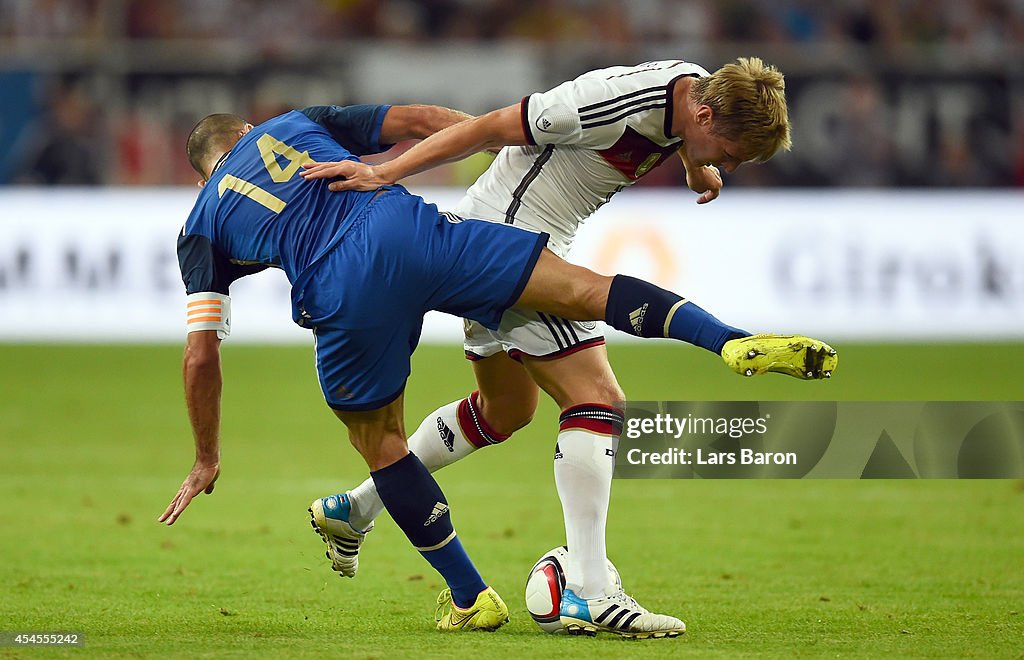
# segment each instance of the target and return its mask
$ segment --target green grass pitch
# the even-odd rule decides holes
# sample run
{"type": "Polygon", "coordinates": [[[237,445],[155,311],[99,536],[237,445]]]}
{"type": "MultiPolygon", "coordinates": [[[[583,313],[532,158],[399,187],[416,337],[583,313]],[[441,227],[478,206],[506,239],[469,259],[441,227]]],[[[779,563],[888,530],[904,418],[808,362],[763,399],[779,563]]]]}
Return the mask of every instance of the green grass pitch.
{"type": "MultiPolygon", "coordinates": [[[[530,563],[565,538],[550,466],[557,411],[545,400],[533,424],[500,448],[489,449],[440,473],[461,537],[485,577],[511,605],[512,622],[493,634],[442,635],[433,630],[433,606],[442,583],[385,515],[366,543],[359,578],[339,579],[326,566],[321,541],[310,531],[305,508],[312,499],[356,484],[366,470],[319,396],[310,349],[229,345],[224,346],[223,473],[213,496],[200,496],[172,529],[155,522],[191,466],[192,446],[180,390],[180,347],[0,346],[0,631],[81,631],[87,646],[45,654],[106,657],[629,657],[694,656],[1020,657],[1024,649],[1024,484],[1013,481],[615,481],[609,523],[609,549],[629,591],[650,608],[681,616],[689,632],[677,640],[578,639],[543,635],[531,622],[521,596],[530,563]]],[[[840,346],[842,364],[832,381],[806,383],[774,375],[746,381],[704,352],[674,345],[612,345],[610,358],[632,399],[1024,400],[1023,344],[840,346]]],[[[466,394],[473,381],[458,347],[423,347],[416,356],[407,398],[407,424],[412,427],[435,406],[466,394]]],[[[38,657],[39,651],[0,647],[0,657],[38,657]]]]}

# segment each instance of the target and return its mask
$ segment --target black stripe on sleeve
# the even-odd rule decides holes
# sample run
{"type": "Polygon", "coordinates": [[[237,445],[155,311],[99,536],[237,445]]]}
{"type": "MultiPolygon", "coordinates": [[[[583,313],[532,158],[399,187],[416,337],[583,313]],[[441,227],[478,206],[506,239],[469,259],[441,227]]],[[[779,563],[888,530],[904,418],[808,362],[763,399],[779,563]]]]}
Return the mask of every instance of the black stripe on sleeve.
{"type": "Polygon", "coordinates": [[[648,94],[644,96],[636,98],[624,103],[607,106],[601,109],[584,114],[580,112],[580,118],[581,122],[585,122],[592,121],[604,116],[613,115],[637,106],[654,102],[667,102],[665,95],[665,89],[661,88],[654,93],[648,94]]]}
{"type": "Polygon", "coordinates": [[[581,115],[589,111],[611,105],[653,92],[664,92],[665,86],[658,86],[639,90],[613,98],[586,106],[578,108],[581,115]]]}
{"type": "Polygon", "coordinates": [[[613,124],[631,115],[647,110],[666,107],[667,103],[663,99],[658,102],[648,105],[632,108],[625,112],[612,118],[581,125],[584,130],[606,125],[613,124]]]}

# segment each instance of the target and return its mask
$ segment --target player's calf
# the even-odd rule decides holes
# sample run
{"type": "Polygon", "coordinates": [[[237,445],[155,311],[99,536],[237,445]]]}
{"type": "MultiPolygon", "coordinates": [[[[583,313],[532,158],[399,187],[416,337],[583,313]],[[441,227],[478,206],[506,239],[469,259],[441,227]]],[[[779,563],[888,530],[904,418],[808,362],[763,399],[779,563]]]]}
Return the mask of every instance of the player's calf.
{"type": "Polygon", "coordinates": [[[728,340],[749,335],[745,331],[725,324],[702,308],[679,295],[656,286],[648,282],[627,276],[618,275],[613,280],[609,290],[605,318],[606,323],[623,332],[645,338],[669,338],[687,342],[718,354],[728,340]]]}

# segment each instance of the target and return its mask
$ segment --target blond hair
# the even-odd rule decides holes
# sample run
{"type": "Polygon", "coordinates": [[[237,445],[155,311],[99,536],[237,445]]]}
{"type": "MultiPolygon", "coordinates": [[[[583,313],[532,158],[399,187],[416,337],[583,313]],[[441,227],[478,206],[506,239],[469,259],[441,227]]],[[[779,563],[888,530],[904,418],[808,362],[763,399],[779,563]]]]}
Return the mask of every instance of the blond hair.
{"type": "Polygon", "coordinates": [[[712,133],[744,146],[744,157],[759,162],[767,161],[780,150],[789,150],[791,146],[790,129],[783,74],[779,70],[756,57],[741,57],[719,69],[709,76],[696,79],[692,87],[692,97],[697,104],[709,106],[713,112],[712,133]]]}

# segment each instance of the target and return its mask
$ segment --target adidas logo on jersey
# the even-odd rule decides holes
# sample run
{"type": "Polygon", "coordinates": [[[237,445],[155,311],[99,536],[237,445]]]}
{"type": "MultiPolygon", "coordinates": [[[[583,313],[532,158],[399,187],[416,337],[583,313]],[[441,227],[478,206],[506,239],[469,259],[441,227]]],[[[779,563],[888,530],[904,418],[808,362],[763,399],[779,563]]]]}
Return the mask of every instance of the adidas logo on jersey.
{"type": "Polygon", "coordinates": [[[423,526],[425,527],[437,521],[449,511],[448,506],[444,503],[440,502],[436,502],[434,506],[431,514],[424,523],[423,526]]]}
{"type": "Polygon", "coordinates": [[[454,442],[455,436],[452,430],[446,425],[441,417],[437,417],[437,428],[441,439],[450,453],[454,453],[454,442]]]}
{"type": "Polygon", "coordinates": [[[644,303],[641,307],[635,310],[629,314],[630,322],[636,335],[642,336],[642,330],[644,318],[649,305],[648,303],[644,303]]]}

